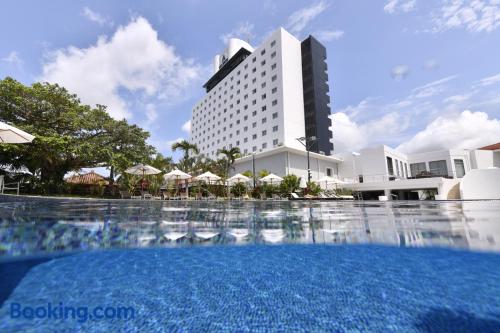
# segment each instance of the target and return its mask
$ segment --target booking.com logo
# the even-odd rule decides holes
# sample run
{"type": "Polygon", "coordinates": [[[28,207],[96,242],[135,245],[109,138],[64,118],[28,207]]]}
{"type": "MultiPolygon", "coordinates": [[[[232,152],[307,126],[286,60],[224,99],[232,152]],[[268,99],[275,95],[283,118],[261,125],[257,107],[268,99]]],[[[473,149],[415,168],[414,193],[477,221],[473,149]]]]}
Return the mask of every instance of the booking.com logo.
{"type": "Polygon", "coordinates": [[[10,303],[10,317],[14,319],[41,319],[64,320],[70,319],[77,320],[77,322],[82,323],[91,320],[121,319],[126,320],[135,318],[135,309],[131,307],[98,306],[94,307],[82,306],[68,306],[61,303],[55,305],[50,302],[45,306],[38,306],[34,307],[30,306],[23,306],[19,303],[10,303]]]}

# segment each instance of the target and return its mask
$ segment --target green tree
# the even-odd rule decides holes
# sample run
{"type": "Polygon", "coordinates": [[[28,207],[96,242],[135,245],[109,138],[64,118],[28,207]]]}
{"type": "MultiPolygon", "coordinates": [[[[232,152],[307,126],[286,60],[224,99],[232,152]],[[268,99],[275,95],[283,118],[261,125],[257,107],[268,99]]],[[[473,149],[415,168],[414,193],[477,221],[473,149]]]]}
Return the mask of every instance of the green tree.
{"type": "Polygon", "coordinates": [[[265,169],[261,169],[263,170],[260,170],[258,174],[259,178],[259,179],[267,176],[271,173],[265,169]]]}
{"type": "Polygon", "coordinates": [[[283,180],[280,185],[280,192],[284,195],[288,195],[293,192],[300,188],[300,180],[296,175],[290,174],[283,177],[283,180]]]}
{"type": "Polygon", "coordinates": [[[218,151],[218,153],[224,155],[226,164],[225,175],[227,177],[229,176],[229,172],[235,161],[240,155],[240,150],[237,146],[229,149],[222,149],[218,151]]]}
{"type": "Polygon", "coordinates": [[[20,145],[0,145],[0,164],[10,164],[17,168],[25,166],[34,176],[32,183],[35,191],[42,193],[61,192],[64,188],[64,175],[71,171],[75,171],[87,167],[108,166],[122,169],[131,162],[138,162],[146,159],[155,149],[146,143],[149,134],[136,126],[128,124],[125,120],[117,121],[109,116],[105,106],[99,105],[94,108],[82,104],[76,95],[70,93],[64,88],[56,84],[36,83],[30,86],[25,86],[11,78],[0,79],[0,121],[7,122],[36,136],[32,143],[20,145]]]}
{"type": "Polygon", "coordinates": [[[193,144],[185,140],[181,140],[183,141],[173,143],[172,146],[172,150],[174,151],[181,150],[183,153],[183,157],[179,163],[186,173],[187,172],[191,171],[193,165],[195,161],[195,159],[189,156],[192,151],[195,154],[199,154],[199,150],[196,144],[193,144]]]}

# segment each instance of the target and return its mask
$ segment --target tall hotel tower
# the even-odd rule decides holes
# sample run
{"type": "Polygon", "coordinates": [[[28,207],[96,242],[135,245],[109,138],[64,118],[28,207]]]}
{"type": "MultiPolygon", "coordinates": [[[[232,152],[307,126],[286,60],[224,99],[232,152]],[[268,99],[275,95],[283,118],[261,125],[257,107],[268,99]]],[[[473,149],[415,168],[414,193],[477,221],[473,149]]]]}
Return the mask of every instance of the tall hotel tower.
{"type": "Polygon", "coordinates": [[[235,38],[229,40],[227,47],[222,54],[214,56],[214,74],[204,85],[207,94],[192,110],[192,125],[191,142],[197,145],[201,153],[210,158],[217,158],[219,149],[239,147],[243,156],[251,154],[264,152],[283,146],[300,150],[306,149],[296,138],[316,136],[316,140],[311,146],[311,151],[330,156],[333,149],[329,127],[331,126],[328,90],[328,81],[325,48],[311,36],[302,42],[280,27],[261,45],[255,49],[246,42],[235,38]]]}

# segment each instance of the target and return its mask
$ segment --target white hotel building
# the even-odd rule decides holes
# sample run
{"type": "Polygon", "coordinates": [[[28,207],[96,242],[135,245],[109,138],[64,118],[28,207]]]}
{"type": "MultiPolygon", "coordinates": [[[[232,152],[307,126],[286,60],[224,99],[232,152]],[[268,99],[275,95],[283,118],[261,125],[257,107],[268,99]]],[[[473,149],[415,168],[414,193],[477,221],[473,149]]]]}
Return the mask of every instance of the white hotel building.
{"type": "MultiPolygon", "coordinates": [[[[393,199],[425,199],[425,193],[433,192],[438,199],[477,198],[484,194],[485,183],[478,192],[477,180],[466,180],[468,173],[475,169],[485,169],[500,166],[499,151],[454,150],[407,155],[385,146],[363,149],[357,154],[333,155],[333,145],[331,139],[330,101],[326,60],[326,49],[312,35],[302,42],[281,28],[269,36],[260,46],[255,49],[246,42],[238,39],[230,39],[224,52],[214,57],[214,74],[204,85],[207,94],[192,110],[190,142],[195,143],[203,155],[213,159],[218,158],[218,150],[239,147],[243,157],[236,160],[232,173],[240,173],[248,170],[258,172],[263,169],[281,176],[293,174],[307,179],[308,169],[307,154],[304,145],[296,139],[316,137],[310,143],[309,168],[313,182],[325,176],[332,176],[342,181],[346,187],[369,196],[374,194],[393,199]]],[[[487,172],[486,183],[500,182],[500,169],[487,172]]],[[[500,197],[500,192],[493,189],[488,198],[500,197]]]]}

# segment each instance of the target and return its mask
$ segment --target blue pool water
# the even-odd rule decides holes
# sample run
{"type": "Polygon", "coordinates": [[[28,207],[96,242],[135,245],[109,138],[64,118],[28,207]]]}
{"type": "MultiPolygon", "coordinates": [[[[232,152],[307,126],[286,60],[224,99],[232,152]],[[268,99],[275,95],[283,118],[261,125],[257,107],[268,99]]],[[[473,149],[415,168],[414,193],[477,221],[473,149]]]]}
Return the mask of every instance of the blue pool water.
{"type": "Polygon", "coordinates": [[[161,202],[49,199],[0,197],[0,332],[325,332],[500,332],[500,201],[448,202],[161,202]],[[12,306],[43,308],[48,304],[93,309],[102,307],[134,309],[133,318],[33,318],[12,315],[12,306]]]}
{"type": "Polygon", "coordinates": [[[60,258],[34,267],[23,279],[0,312],[0,332],[168,332],[173,331],[196,332],[220,331],[225,332],[273,331],[290,332],[332,331],[345,332],[498,332],[500,328],[500,256],[442,249],[415,249],[374,246],[281,245],[277,246],[227,246],[163,249],[117,250],[84,253],[60,258]],[[90,306],[115,305],[130,306],[137,310],[136,318],[129,320],[104,320],[81,323],[70,320],[48,320],[10,319],[8,313],[10,301],[34,306],[60,302],[90,306]]]}

